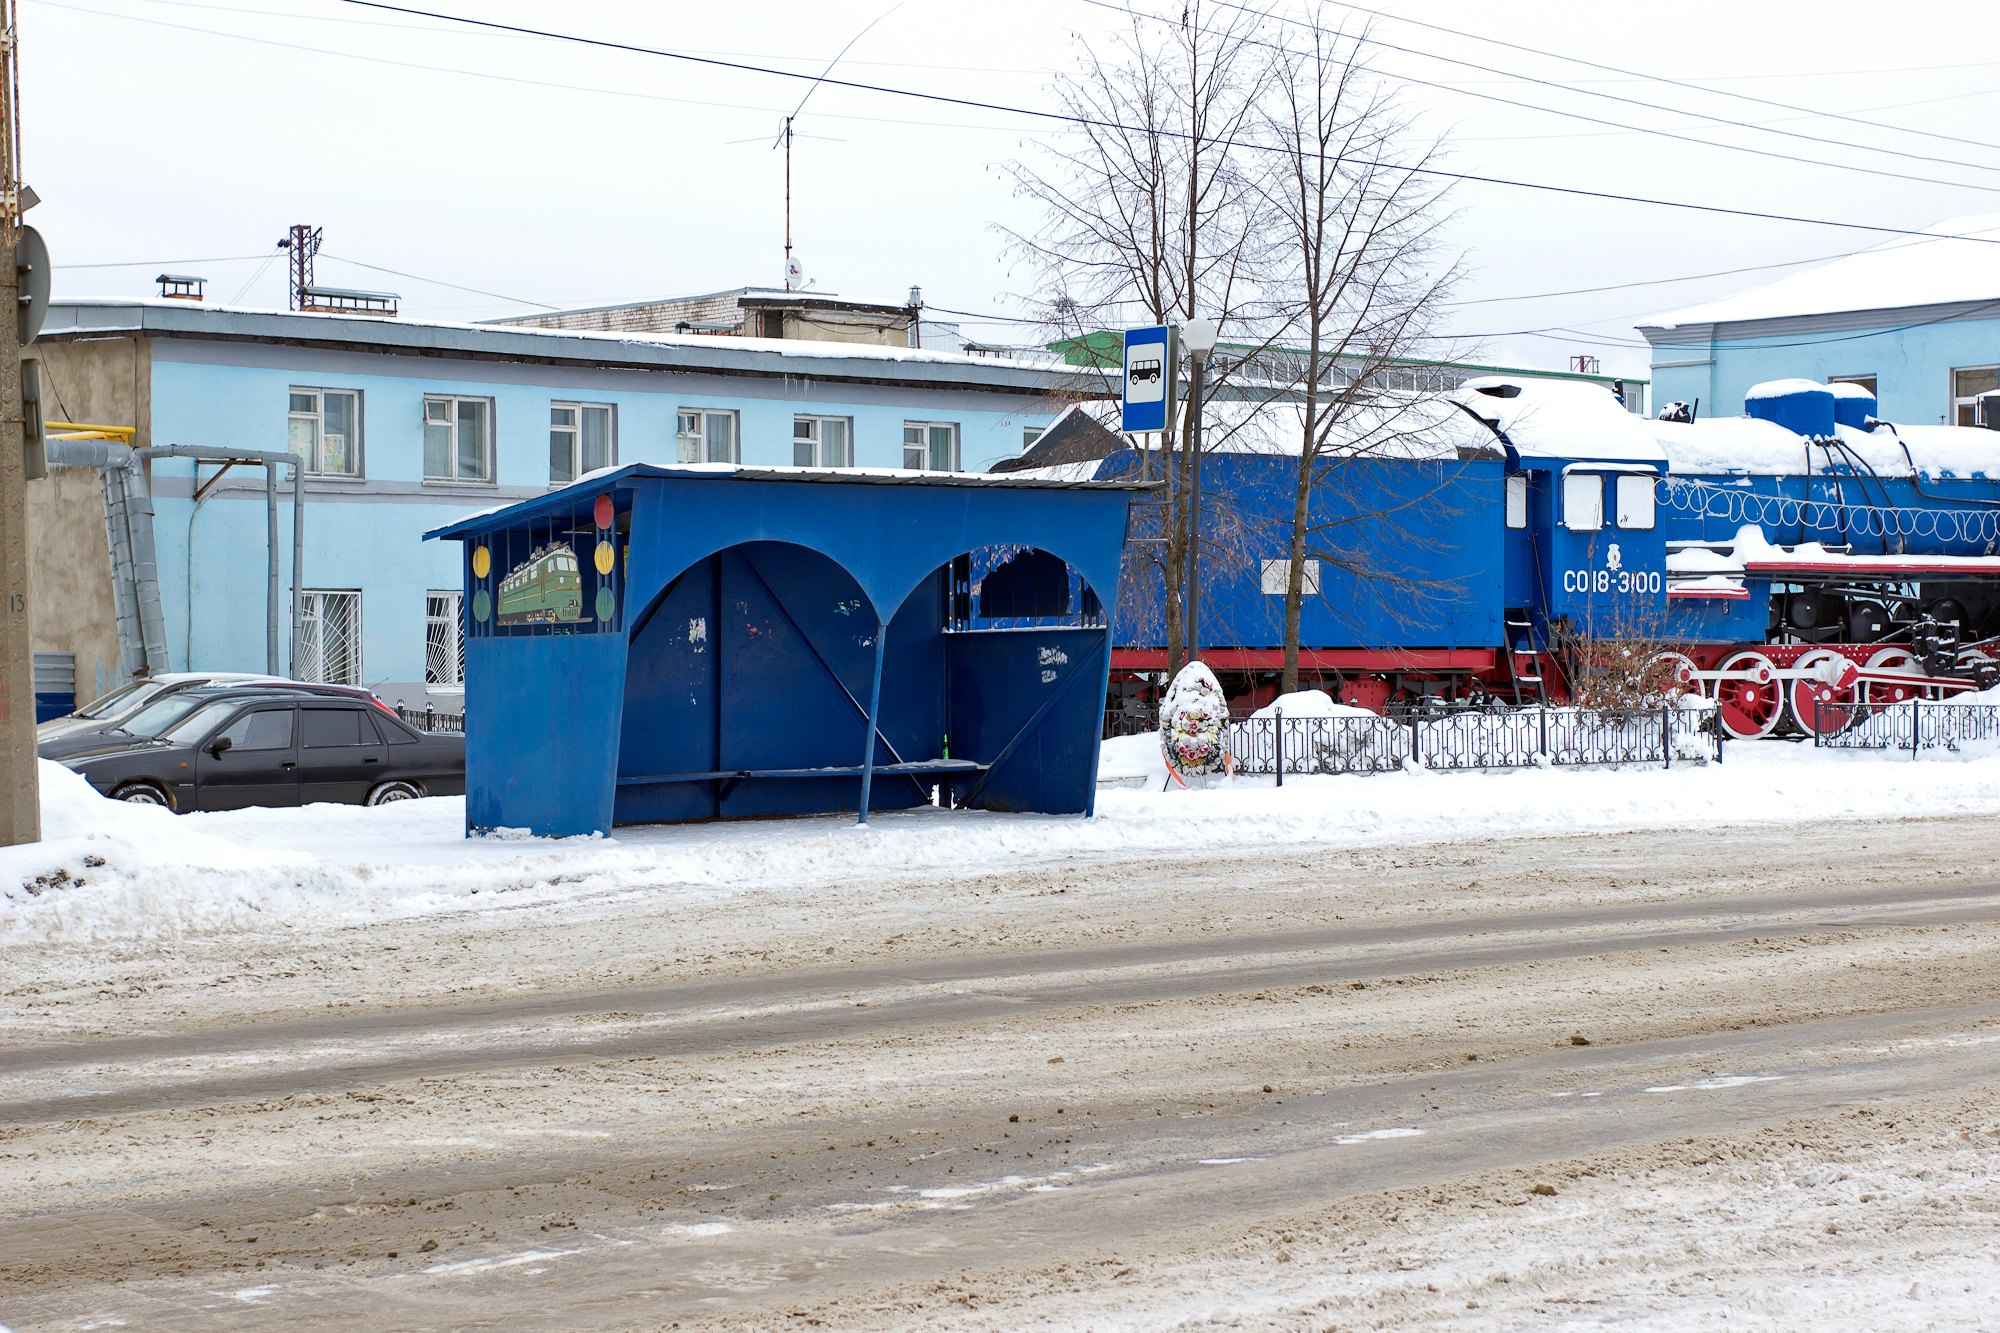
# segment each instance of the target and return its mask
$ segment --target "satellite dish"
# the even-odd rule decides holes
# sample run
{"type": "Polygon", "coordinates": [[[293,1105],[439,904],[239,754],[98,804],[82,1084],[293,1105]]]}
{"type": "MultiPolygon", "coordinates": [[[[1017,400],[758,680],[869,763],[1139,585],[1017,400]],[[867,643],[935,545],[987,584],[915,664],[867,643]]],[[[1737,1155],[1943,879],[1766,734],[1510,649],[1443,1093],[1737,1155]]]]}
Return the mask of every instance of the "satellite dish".
{"type": "Polygon", "coordinates": [[[803,270],[802,263],[796,258],[789,258],[786,267],[786,277],[788,286],[795,288],[803,284],[803,270]]]}

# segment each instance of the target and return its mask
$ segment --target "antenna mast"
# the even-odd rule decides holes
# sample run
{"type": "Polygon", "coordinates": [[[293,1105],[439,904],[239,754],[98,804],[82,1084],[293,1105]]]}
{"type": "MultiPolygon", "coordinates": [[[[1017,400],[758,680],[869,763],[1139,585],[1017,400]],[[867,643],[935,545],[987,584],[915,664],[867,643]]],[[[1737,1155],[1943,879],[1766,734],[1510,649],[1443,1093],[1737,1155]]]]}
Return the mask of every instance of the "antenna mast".
{"type": "Polygon", "coordinates": [[[857,42],[884,19],[901,7],[900,0],[856,34],[829,63],[818,78],[808,88],[792,114],[786,116],[780,138],[785,150],[785,290],[789,293],[792,289],[792,258],[793,242],[791,217],[792,189],[791,175],[792,159],[793,125],[795,119],[811,96],[838,63],[857,42]]]}
{"type": "Polygon", "coordinates": [[[290,287],[289,308],[295,310],[304,309],[307,303],[306,290],[314,285],[314,259],[320,247],[323,229],[306,224],[295,224],[278,246],[289,250],[290,287]]]}
{"type": "Polygon", "coordinates": [[[794,116],[786,116],[783,135],[785,151],[785,289],[788,294],[791,290],[792,252],[793,244],[791,214],[792,191],[791,180],[793,125],[794,116]]]}

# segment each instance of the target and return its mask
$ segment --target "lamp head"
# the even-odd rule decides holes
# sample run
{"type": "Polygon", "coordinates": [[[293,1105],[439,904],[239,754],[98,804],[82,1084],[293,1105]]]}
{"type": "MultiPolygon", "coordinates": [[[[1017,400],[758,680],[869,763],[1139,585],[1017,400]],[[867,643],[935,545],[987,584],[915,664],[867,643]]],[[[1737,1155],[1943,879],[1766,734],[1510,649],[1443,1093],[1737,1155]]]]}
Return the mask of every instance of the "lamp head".
{"type": "Polygon", "coordinates": [[[1205,354],[1213,349],[1217,338],[1217,328],[1214,321],[1206,318],[1195,318],[1188,321],[1183,327],[1180,338],[1190,350],[1199,354],[1205,354]]]}

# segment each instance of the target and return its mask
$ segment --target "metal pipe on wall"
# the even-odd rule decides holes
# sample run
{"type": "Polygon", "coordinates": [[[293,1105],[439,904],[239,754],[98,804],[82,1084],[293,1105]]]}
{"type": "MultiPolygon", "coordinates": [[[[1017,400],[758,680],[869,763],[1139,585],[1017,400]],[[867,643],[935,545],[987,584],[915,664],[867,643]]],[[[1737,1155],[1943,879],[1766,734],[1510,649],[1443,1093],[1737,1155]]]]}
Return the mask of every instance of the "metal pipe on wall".
{"type": "MultiPolygon", "coordinates": [[[[290,635],[290,675],[297,676],[302,604],[303,498],[304,457],[296,453],[273,451],[247,451],[208,449],[197,446],[167,445],[133,451],[138,459],[168,456],[222,463],[233,462],[264,466],[267,471],[267,503],[269,527],[269,582],[267,600],[267,660],[270,674],[279,674],[276,650],[279,576],[278,547],[275,502],[275,468],[286,465],[292,469],[293,499],[293,548],[292,611],[290,635]]],[[[151,515],[150,496],[146,500],[146,514],[151,515]]],[[[157,603],[157,575],[154,576],[154,596],[157,603]]],[[[150,521],[147,526],[148,546],[151,538],[150,521]]],[[[164,632],[162,626],[162,658],[164,662],[164,632]]]]}

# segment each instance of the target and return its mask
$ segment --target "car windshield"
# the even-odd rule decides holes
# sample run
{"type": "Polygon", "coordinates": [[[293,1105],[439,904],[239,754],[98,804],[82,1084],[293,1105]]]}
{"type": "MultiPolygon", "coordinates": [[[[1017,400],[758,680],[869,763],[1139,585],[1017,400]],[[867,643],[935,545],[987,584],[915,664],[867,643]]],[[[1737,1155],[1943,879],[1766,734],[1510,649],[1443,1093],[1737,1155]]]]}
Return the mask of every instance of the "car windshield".
{"type": "Polygon", "coordinates": [[[76,718],[93,719],[107,718],[140,705],[167,687],[156,682],[136,681],[127,684],[84,707],[75,711],[76,718]]]}
{"type": "Polygon", "coordinates": [[[174,693],[144,706],[128,717],[114,729],[114,733],[144,738],[156,737],[204,702],[204,696],[191,693],[174,693]]]}
{"type": "Polygon", "coordinates": [[[193,743],[224,721],[246,701],[240,699],[209,699],[199,709],[165,725],[156,734],[158,738],[181,744],[193,743]]]}

